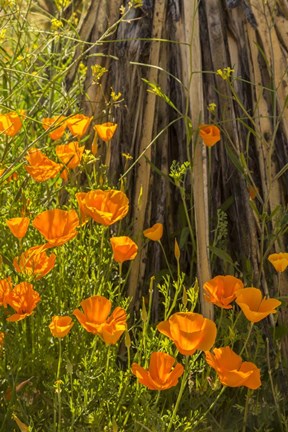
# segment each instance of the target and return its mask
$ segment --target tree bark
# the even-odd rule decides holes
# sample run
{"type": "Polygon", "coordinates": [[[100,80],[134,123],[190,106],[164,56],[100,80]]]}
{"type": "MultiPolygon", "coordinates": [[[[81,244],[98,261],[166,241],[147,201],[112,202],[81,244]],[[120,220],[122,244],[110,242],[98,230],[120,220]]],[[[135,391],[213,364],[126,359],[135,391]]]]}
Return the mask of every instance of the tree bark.
{"type": "MultiPolygon", "coordinates": [[[[122,22],[113,35],[115,42],[94,47],[93,54],[104,53],[106,57],[89,57],[87,61],[86,98],[81,101],[85,113],[104,120],[115,120],[118,124],[118,131],[113,141],[110,168],[115,183],[123,173],[124,164],[121,152],[130,153],[137,162],[126,177],[126,184],[130,199],[133,238],[138,241],[140,253],[132,265],[128,291],[136,303],[147,290],[150,276],[162,270],[158,244],[143,244],[142,230],[157,222],[164,223],[166,248],[170,260],[173,260],[174,238],[183,235],[184,229],[179,192],[169,181],[169,170],[173,159],[183,163],[192,154],[192,178],[186,181],[190,220],[195,232],[197,250],[191,251],[192,238],[188,240],[189,247],[183,248],[181,260],[183,271],[198,277],[201,289],[202,311],[212,317],[212,309],[203,299],[202,287],[204,282],[218,273],[233,272],[240,277],[244,274],[246,285],[261,287],[266,295],[287,297],[288,286],[286,273],[281,276],[278,289],[274,270],[267,261],[268,254],[274,251],[285,251],[285,227],[281,225],[287,205],[288,122],[287,118],[288,82],[287,70],[288,34],[288,1],[258,0],[233,2],[216,0],[197,1],[187,0],[144,0],[142,8],[132,10],[129,22],[122,22]],[[181,112],[190,115],[192,128],[196,132],[200,123],[216,123],[221,127],[222,139],[212,150],[203,147],[196,133],[191,140],[187,134],[187,121],[177,120],[151,144],[154,137],[178,115],[160,99],[147,92],[147,86],[141,78],[159,85],[181,112]],[[228,235],[226,240],[226,250],[236,264],[234,268],[220,256],[213,258],[213,273],[211,274],[210,249],[217,223],[217,212],[220,208],[226,212],[228,220],[228,235]],[[108,94],[111,87],[123,94],[126,104],[113,112],[113,118],[105,118],[103,92],[108,94]],[[102,83],[102,89],[91,82],[91,64],[100,63],[109,70],[102,83]],[[215,71],[229,66],[234,69],[232,84],[218,76],[215,71]],[[250,197],[248,189],[256,186],[258,191],[254,202],[250,197]],[[212,101],[217,107],[214,116],[206,109],[212,101]],[[278,231],[277,239],[271,236],[278,231]],[[231,8],[232,3],[238,7],[231,8]]],[[[91,0],[89,9],[80,29],[80,37],[94,43],[110,24],[119,18],[120,1],[91,0]]],[[[283,306],[279,321],[287,326],[288,320],[287,312],[283,306]]],[[[67,87],[71,87],[77,68],[69,71],[67,87]]],[[[282,340],[284,353],[288,357],[288,337],[282,340]]]]}

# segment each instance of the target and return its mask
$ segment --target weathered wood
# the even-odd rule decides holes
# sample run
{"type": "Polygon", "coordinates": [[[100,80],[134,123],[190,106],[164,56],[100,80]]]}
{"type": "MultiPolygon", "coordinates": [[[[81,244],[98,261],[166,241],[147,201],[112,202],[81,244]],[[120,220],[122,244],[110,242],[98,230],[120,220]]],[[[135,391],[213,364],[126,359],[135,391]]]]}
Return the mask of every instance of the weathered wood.
{"type": "MultiPolygon", "coordinates": [[[[267,234],[277,228],[277,215],[264,223],[253,210],[247,188],[251,183],[259,188],[255,204],[259,212],[270,214],[277,208],[285,209],[287,204],[288,174],[276,175],[288,162],[288,125],[287,110],[288,90],[287,63],[288,41],[288,0],[257,0],[233,2],[210,0],[203,2],[188,0],[144,0],[142,8],[131,11],[131,21],[120,25],[113,39],[120,41],[94,48],[92,53],[103,52],[108,55],[113,54],[118,60],[108,58],[96,59],[110,71],[102,82],[102,89],[92,85],[90,68],[96,57],[87,58],[88,72],[86,83],[87,100],[82,101],[85,111],[105,120],[102,90],[108,92],[111,86],[123,94],[127,108],[123,106],[112,113],[119,126],[113,143],[110,168],[115,182],[123,172],[122,152],[131,153],[135,161],[148,145],[144,155],[126,177],[126,186],[130,196],[133,225],[133,236],[143,245],[142,230],[158,221],[165,223],[168,255],[173,259],[170,243],[181,224],[178,220],[179,194],[169,183],[167,176],[173,158],[181,162],[186,161],[186,132],[182,121],[175,124],[149,148],[150,141],[176,116],[162,101],[147,93],[142,77],[155,83],[159,83],[181,112],[185,114],[187,105],[194,131],[200,122],[218,122],[222,131],[222,141],[209,151],[211,162],[208,169],[206,150],[198,141],[193,148],[193,206],[189,210],[196,227],[198,277],[201,285],[211,276],[208,247],[213,238],[217,210],[225,203],[231,202],[226,210],[229,223],[226,250],[238,264],[238,270],[244,272],[248,262],[251,267],[251,274],[247,273],[247,283],[258,285],[267,294],[277,294],[271,283],[273,271],[269,263],[260,260],[268,245],[267,234]],[[216,75],[216,70],[228,66],[234,69],[233,95],[228,82],[216,75]],[[211,101],[218,105],[213,119],[206,108],[211,101]],[[173,40],[173,44],[149,40],[157,37],[173,40]],[[161,68],[180,79],[184,87],[164,72],[160,72],[161,68]],[[154,164],[163,175],[156,174],[151,168],[154,164]],[[149,64],[160,68],[152,69],[149,64]]],[[[129,296],[140,297],[152,274],[160,270],[158,245],[149,244],[149,261],[145,247],[133,265],[129,286],[129,296]]],[[[97,25],[87,13],[87,22],[82,21],[81,36],[94,43],[107,25],[118,18],[119,1],[108,8],[106,0],[89,3],[97,17],[97,25]]],[[[288,285],[285,275],[280,282],[280,296],[287,296],[288,285]]],[[[188,253],[181,263],[185,271],[195,264],[188,253]]],[[[215,269],[219,273],[226,271],[226,264],[217,259],[215,269]]],[[[283,249],[287,241],[280,237],[274,246],[275,250],[283,249]]],[[[202,301],[202,310],[209,315],[206,304],[202,301]]],[[[281,320],[287,325],[288,320],[283,311],[281,320]]],[[[288,341],[282,344],[288,355],[288,341]]],[[[72,70],[67,82],[73,83],[72,70]]]]}

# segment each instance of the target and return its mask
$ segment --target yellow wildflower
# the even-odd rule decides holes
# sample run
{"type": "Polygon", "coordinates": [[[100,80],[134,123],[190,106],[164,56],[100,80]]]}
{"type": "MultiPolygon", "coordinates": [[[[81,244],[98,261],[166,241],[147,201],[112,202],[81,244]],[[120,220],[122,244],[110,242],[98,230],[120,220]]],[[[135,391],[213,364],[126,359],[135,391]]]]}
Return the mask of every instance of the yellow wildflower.
{"type": "Polygon", "coordinates": [[[226,67],[222,69],[218,69],[216,72],[216,74],[222,78],[224,80],[228,80],[234,72],[234,69],[231,69],[230,67],[226,67]]]}

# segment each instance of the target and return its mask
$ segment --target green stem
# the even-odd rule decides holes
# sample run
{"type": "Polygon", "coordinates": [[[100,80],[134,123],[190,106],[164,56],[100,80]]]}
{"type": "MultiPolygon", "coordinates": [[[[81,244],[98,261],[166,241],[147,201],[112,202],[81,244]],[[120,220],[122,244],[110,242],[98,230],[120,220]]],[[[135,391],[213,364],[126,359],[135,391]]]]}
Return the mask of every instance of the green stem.
{"type": "Polygon", "coordinates": [[[221,325],[223,320],[224,310],[225,309],[221,308],[220,316],[217,328],[218,328],[218,332],[221,328],[221,325]]]}
{"type": "Polygon", "coordinates": [[[171,429],[179,407],[187,382],[189,370],[189,358],[190,357],[186,356],[185,363],[185,370],[184,374],[182,378],[180,389],[178,395],[173,411],[167,430],[167,432],[170,432],[171,429]]]}
{"type": "Polygon", "coordinates": [[[268,371],[269,379],[271,387],[272,394],[275,405],[278,418],[278,420],[281,432],[283,432],[283,428],[281,412],[280,409],[277,399],[274,386],[272,374],[270,359],[269,350],[269,340],[270,339],[266,338],[266,343],[267,351],[266,349],[267,355],[267,359],[268,371]]]}
{"type": "Polygon", "coordinates": [[[57,382],[59,382],[58,387],[58,394],[57,392],[58,400],[58,432],[62,431],[61,430],[61,416],[62,412],[61,389],[61,385],[59,381],[61,367],[62,359],[62,345],[61,338],[59,338],[59,356],[58,360],[57,377],[57,382]]]}
{"type": "Polygon", "coordinates": [[[239,355],[241,356],[245,349],[249,340],[254,324],[252,321],[250,324],[250,326],[245,342],[241,350],[239,355]]]}
{"type": "Polygon", "coordinates": [[[167,257],[166,253],[165,252],[164,248],[161,242],[161,240],[158,240],[158,244],[159,243],[163,253],[166,264],[169,272],[172,279],[173,280],[174,280],[172,271],[171,270],[167,257]]]}
{"type": "Polygon", "coordinates": [[[247,421],[248,417],[248,411],[250,396],[251,393],[249,389],[248,390],[246,396],[245,408],[244,413],[243,423],[242,432],[246,432],[247,421]]]}
{"type": "Polygon", "coordinates": [[[109,377],[110,377],[109,369],[110,359],[110,350],[111,348],[109,344],[107,351],[107,356],[106,361],[105,372],[104,387],[105,387],[109,377]]]}
{"type": "Polygon", "coordinates": [[[183,187],[179,186],[180,194],[183,205],[187,223],[189,231],[192,244],[192,256],[190,257],[193,257],[193,253],[197,250],[196,245],[195,239],[193,233],[193,231],[191,223],[191,218],[189,214],[186,202],[185,193],[185,191],[183,187]]]}
{"type": "Polygon", "coordinates": [[[193,424],[193,426],[192,430],[202,422],[208,414],[214,407],[224,392],[226,388],[226,386],[223,386],[221,390],[213,402],[207,410],[200,418],[198,421],[193,424]]]}

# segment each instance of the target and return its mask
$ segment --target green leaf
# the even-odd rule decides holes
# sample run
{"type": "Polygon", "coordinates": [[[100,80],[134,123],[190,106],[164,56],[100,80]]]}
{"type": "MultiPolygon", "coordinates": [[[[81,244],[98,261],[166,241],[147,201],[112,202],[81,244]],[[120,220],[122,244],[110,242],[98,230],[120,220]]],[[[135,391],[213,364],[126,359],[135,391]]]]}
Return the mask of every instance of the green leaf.
{"type": "Polygon", "coordinates": [[[231,257],[228,253],[221,249],[213,246],[209,246],[210,251],[219,258],[226,262],[227,262],[234,266],[234,263],[231,257]]]}

